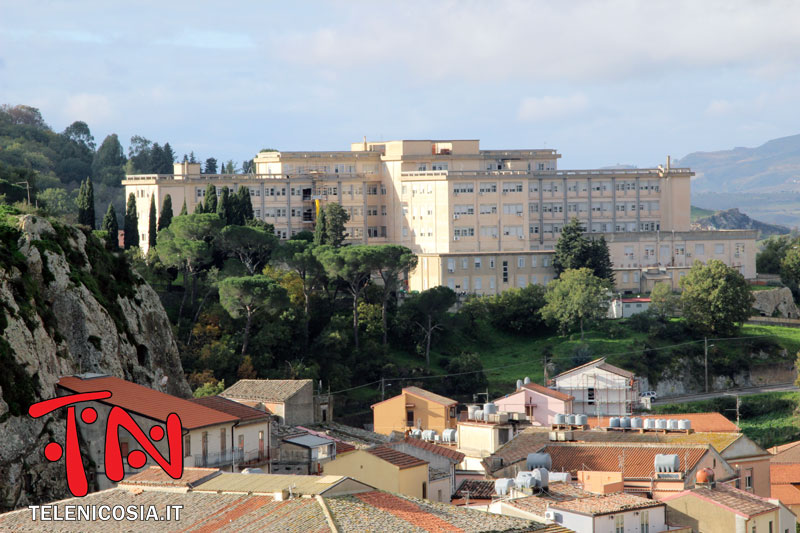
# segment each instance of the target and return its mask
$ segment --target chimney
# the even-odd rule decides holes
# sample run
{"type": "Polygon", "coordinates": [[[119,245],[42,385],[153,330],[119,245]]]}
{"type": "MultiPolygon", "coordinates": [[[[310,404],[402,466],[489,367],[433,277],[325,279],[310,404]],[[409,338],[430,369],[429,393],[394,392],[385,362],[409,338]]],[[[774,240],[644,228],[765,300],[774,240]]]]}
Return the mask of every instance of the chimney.
{"type": "Polygon", "coordinates": [[[671,166],[671,156],[669,155],[667,155],[666,168],[667,171],[669,171],[671,166]]]}
{"type": "Polygon", "coordinates": [[[368,149],[367,140],[366,136],[363,136],[363,151],[367,151],[368,149]]]}

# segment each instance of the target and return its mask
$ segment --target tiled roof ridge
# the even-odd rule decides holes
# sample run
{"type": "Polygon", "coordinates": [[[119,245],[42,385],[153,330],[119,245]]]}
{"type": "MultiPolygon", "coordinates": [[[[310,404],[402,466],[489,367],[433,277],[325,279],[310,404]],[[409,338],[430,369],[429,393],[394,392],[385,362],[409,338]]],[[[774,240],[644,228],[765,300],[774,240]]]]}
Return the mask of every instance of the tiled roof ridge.
{"type": "Polygon", "coordinates": [[[386,444],[382,444],[365,450],[367,452],[389,463],[399,467],[401,469],[409,468],[429,464],[428,461],[423,460],[395,449],[386,444]]]}
{"type": "Polygon", "coordinates": [[[456,463],[463,461],[465,454],[456,450],[439,445],[435,443],[424,441],[420,439],[408,436],[402,441],[397,441],[388,443],[389,446],[399,443],[405,443],[430,452],[447,458],[456,463]]]}

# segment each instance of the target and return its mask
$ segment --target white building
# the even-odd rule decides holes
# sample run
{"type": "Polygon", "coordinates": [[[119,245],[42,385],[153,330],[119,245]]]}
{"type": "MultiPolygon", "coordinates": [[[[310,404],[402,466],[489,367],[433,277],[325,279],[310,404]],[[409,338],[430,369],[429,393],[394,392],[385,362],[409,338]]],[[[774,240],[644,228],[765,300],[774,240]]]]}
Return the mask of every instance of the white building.
{"type": "Polygon", "coordinates": [[[555,390],[574,397],[572,406],[575,414],[620,416],[632,414],[633,408],[638,401],[638,383],[633,373],[607,363],[605,358],[600,358],[557,375],[553,380],[555,390]]]}
{"type": "Polygon", "coordinates": [[[649,309],[651,302],[651,298],[641,297],[632,297],[630,298],[617,298],[611,301],[608,312],[608,318],[613,319],[628,318],[636,314],[644,312],[649,309]]]}

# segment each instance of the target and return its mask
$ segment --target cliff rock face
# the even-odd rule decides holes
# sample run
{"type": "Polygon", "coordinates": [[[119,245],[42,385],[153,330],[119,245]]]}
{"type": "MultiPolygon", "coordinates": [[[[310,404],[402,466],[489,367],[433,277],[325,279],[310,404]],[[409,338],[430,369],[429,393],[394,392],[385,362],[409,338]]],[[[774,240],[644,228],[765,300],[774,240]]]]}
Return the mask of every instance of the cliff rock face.
{"type": "Polygon", "coordinates": [[[45,445],[52,440],[64,444],[65,431],[64,410],[34,420],[27,415],[28,405],[55,396],[55,386],[61,376],[82,373],[109,374],[178,396],[190,395],[167,316],[156,293],[128,267],[123,258],[107,252],[90,232],[37,217],[28,215],[0,220],[0,436],[0,511],[68,496],[63,460],[51,464],[44,456],[45,445]]]}
{"type": "Polygon", "coordinates": [[[790,289],[785,287],[769,290],[755,291],[753,292],[755,299],[752,307],[760,312],[762,316],[771,317],[776,316],[786,318],[800,318],[800,312],[794,301],[792,293],[790,289]]]}

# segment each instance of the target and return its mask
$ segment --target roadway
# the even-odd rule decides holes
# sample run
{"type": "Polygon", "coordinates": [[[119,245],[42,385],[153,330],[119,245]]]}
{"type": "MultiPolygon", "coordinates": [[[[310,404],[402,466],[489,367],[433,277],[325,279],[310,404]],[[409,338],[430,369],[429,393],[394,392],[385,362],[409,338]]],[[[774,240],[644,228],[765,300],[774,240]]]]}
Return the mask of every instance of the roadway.
{"type": "Polygon", "coordinates": [[[729,389],[722,391],[715,391],[707,393],[692,394],[675,396],[660,398],[653,403],[653,405],[660,405],[674,403],[685,403],[712,399],[725,396],[739,395],[740,396],[770,392],[795,391],[800,390],[794,383],[779,384],[739,388],[729,389]]]}

